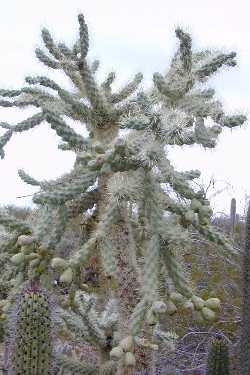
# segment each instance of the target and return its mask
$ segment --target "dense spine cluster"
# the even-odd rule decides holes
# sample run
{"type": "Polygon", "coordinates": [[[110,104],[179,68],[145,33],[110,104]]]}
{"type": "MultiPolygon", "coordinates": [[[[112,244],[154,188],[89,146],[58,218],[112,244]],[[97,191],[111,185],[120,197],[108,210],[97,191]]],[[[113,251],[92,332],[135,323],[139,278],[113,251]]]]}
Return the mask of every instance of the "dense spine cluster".
{"type": "Polygon", "coordinates": [[[8,352],[8,356],[6,366],[9,375],[28,375],[32,374],[41,375],[47,375],[52,374],[52,321],[48,297],[45,291],[39,288],[35,285],[31,285],[24,290],[19,297],[11,322],[10,341],[7,348],[8,352]]]}
{"type": "Polygon", "coordinates": [[[207,362],[207,366],[206,375],[229,375],[229,359],[228,346],[224,339],[220,337],[215,337],[212,341],[210,347],[207,362]]]}

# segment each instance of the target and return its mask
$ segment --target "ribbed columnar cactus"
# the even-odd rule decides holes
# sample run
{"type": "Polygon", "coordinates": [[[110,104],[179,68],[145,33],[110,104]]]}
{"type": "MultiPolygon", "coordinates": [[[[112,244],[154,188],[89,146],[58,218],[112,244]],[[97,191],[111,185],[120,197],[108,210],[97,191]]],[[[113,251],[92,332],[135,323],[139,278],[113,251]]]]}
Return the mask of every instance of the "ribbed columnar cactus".
{"type": "Polygon", "coordinates": [[[52,329],[51,306],[46,291],[35,285],[30,285],[23,290],[18,298],[17,304],[10,319],[10,337],[7,346],[7,358],[5,367],[9,375],[47,375],[52,374],[52,329]]]}
{"type": "Polygon", "coordinates": [[[230,230],[231,236],[235,236],[234,235],[236,220],[236,199],[234,198],[231,199],[230,214],[230,230]]]}
{"type": "Polygon", "coordinates": [[[242,259],[242,269],[243,273],[242,280],[243,287],[242,298],[241,331],[240,344],[240,375],[250,375],[250,204],[248,207],[246,219],[245,247],[242,259]]]}
{"type": "MultiPolygon", "coordinates": [[[[99,63],[88,58],[89,43],[88,28],[81,13],[78,18],[79,24],[79,39],[70,47],[55,41],[46,28],[41,31],[46,52],[36,48],[36,56],[47,68],[62,71],[72,83],[72,90],[66,90],[53,80],[44,76],[26,76],[26,86],[17,90],[0,90],[0,107],[35,107],[37,113],[15,125],[0,122],[4,134],[0,138],[0,155],[4,158],[4,147],[14,134],[27,131],[46,121],[62,140],[60,150],[75,152],[76,158],[72,170],[60,178],[50,181],[39,181],[20,169],[19,174],[23,181],[40,189],[33,197],[33,202],[39,206],[35,220],[20,222],[0,211],[0,223],[10,235],[8,241],[3,241],[3,250],[11,260],[15,275],[13,283],[16,291],[26,279],[38,280],[49,288],[55,272],[61,284],[68,286],[69,295],[60,302],[71,316],[80,316],[86,326],[90,339],[82,335],[81,339],[95,344],[100,355],[100,368],[115,371],[120,375],[145,367],[150,368],[152,361],[152,351],[157,349],[153,332],[162,314],[173,315],[177,310],[197,314],[209,322],[215,319],[220,302],[216,297],[206,301],[196,296],[188,277],[182,257],[182,249],[186,246],[192,247],[194,235],[213,241],[226,256],[231,256],[233,249],[223,236],[213,228],[210,222],[212,212],[203,190],[197,191],[194,181],[201,173],[196,170],[179,172],[171,165],[166,153],[171,147],[198,144],[206,148],[214,148],[222,128],[231,128],[243,124],[246,119],[243,115],[226,116],[221,104],[215,97],[215,90],[202,85],[222,67],[236,65],[235,53],[223,53],[219,51],[193,51],[191,36],[179,28],[175,29],[179,44],[167,74],[154,73],[151,89],[140,88],[143,76],[139,73],[130,81],[118,90],[114,90],[115,72],[110,72],[102,82],[97,82],[96,73],[99,63]],[[105,301],[116,300],[118,318],[114,331],[102,330],[97,323],[96,312],[88,303],[85,312],[81,312],[81,305],[76,300],[80,290],[96,294],[98,309],[105,308],[105,301]],[[77,218],[86,223],[87,228],[77,248],[70,248],[67,257],[61,258],[58,248],[71,221],[77,218]],[[94,258],[97,277],[93,289],[86,275],[86,269],[94,258]],[[76,132],[68,123],[68,119],[77,121],[85,132],[76,132]]],[[[68,368],[75,368],[71,358],[68,368]]]]}
{"type": "Polygon", "coordinates": [[[216,337],[212,340],[208,355],[206,375],[229,375],[229,359],[228,346],[224,339],[220,337],[216,337]]]}

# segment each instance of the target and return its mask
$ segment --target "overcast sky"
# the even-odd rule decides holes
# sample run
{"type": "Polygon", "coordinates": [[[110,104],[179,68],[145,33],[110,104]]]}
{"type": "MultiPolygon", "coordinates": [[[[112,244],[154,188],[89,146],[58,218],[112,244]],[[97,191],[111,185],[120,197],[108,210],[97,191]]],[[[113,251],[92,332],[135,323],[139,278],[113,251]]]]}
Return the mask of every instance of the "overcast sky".
{"type": "MultiPolygon", "coordinates": [[[[34,48],[41,45],[40,31],[43,26],[47,27],[57,40],[63,40],[70,45],[75,41],[78,29],[77,14],[83,12],[89,27],[90,35],[91,57],[101,59],[100,78],[111,69],[117,71],[118,83],[123,83],[140,70],[144,73],[146,83],[150,82],[152,75],[155,71],[165,72],[177,45],[174,30],[179,24],[192,34],[194,48],[220,47],[228,51],[237,51],[238,66],[217,75],[211,81],[211,85],[217,89],[217,97],[223,101],[226,110],[230,113],[241,111],[247,115],[250,111],[250,25],[249,21],[250,3],[246,0],[231,1],[225,0],[174,0],[128,0],[124,1],[116,0],[9,0],[2,3],[0,15],[0,42],[1,48],[0,71],[0,88],[18,88],[24,84],[24,77],[28,75],[45,74],[47,69],[35,60],[34,48]]],[[[239,129],[231,131],[226,129],[220,137],[217,149],[205,151],[198,146],[169,151],[172,162],[181,170],[198,169],[202,172],[202,182],[206,185],[212,176],[216,180],[215,189],[210,189],[210,196],[219,189],[225,190],[212,199],[212,205],[216,211],[228,212],[231,198],[236,196],[239,212],[243,211],[246,193],[250,195],[250,172],[248,167],[250,158],[250,123],[239,129]]],[[[16,198],[33,193],[37,190],[25,184],[17,176],[17,171],[20,167],[37,179],[45,179],[54,178],[70,170],[74,161],[74,154],[57,150],[58,139],[54,132],[45,124],[29,132],[13,136],[7,147],[5,160],[0,160],[0,205],[6,204],[29,205],[32,198],[16,198]]],[[[13,124],[25,118],[29,112],[10,109],[0,109],[0,121],[7,121],[13,124]]],[[[49,75],[62,81],[62,77],[53,71],[49,75]]]]}

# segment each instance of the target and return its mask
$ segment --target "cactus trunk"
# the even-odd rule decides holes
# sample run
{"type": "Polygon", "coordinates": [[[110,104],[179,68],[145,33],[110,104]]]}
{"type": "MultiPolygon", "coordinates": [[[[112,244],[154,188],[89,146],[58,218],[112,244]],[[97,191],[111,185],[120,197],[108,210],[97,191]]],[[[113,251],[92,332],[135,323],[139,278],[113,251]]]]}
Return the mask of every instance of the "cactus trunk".
{"type": "MultiPolygon", "coordinates": [[[[139,287],[136,275],[136,271],[132,262],[131,255],[131,246],[130,235],[131,237],[130,229],[131,229],[126,221],[126,211],[124,210],[120,223],[118,223],[111,228],[112,241],[113,241],[115,247],[117,262],[117,275],[118,287],[116,292],[116,296],[119,302],[119,315],[118,334],[121,339],[130,335],[129,321],[134,308],[138,301],[138,293],[139,287]]],[[[117,372],[117,375],[123,375],[131,373],[133,369],[132,366],[127,368],[123,367],[123,361],[120,361],[117,372]]],[[[137,367],[141,365],[139,357],[137,361],[137,367]]]]}

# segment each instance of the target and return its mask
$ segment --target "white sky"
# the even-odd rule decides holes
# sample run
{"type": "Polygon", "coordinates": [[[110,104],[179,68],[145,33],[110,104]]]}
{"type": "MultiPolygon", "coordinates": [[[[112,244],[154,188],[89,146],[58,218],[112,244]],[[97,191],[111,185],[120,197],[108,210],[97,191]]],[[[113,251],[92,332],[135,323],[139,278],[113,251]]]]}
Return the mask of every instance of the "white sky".
{"type": "MultiPolygon", "coordinates": [[[[116,0],[43,0],[39,1],[25,0],[2,1],[0,17],[0,42],[1,48],[0,71],[0,88],[18,88],[24,84],[24,77],[28,75],[47,74],[46,68],[37,61],[34,54],[35,47],[42,46],[40,35],[41,27],[46,26],[57,40],[63,40],[69,44],[75,41],[78,29],[77,14],[83,12],[89,26],[91,46],[91,57],[101,59],[100,77],[112,69],[117,70],[118,83],[126,82],[135,72],[142,71],[147,83],[155,71],[165,71],[177,45],[174,30],[177,25],[181,25],[192,34],[194,47],[204,48],[211,47],[221,47],[228,51],[235,50],[237,54],[238,66],[217,75],[211,82],[217,90],[217,95],[223,102],[228,112],[241,110],[248,115],[250,104],[250,44],[249,39],[250,25],[249,21],[250,3],[246,0],[231,1],[225,0],[177,0],[173,1],[167,0],[128,0],[124,1],[116,0]]],[[[175,150],[170,152],[173,163],[181,170],[198,169],[202,172],[202,180],[206,184],[213,175],[217,183],[211,193],[226,186],[230,187],[211,201],[216,211],[228,212],[231,198],[236,196],[239,212],[243,210],[246,194],[250,194],[250,174],[248,170],[250,135],[250,127],[247,125],[234,131],[225,130],[216,149],[205,151],[199,147],[195,147],[175,150]]],[[[24,184],[17,175],[17,169],[22,168],[36,179],[47,179],[56,177],[70,170],[74,161],[74,154],[57,150],[58,139],[54,132],[46,124],[31,131],[13,136],[6,148],[6,158],[0,161],[0,205],[11,203],[22,205],[30,204],[31,198],[18,199],[15,197],[33,193],[36,189],[24,184]]],[[[28,112],[10,109],[0,109],[0,120],[14,123],[25,118],[28,112]]],[[[52,71],[49,76],[62,80],[61,76],[52,71]]]]}

